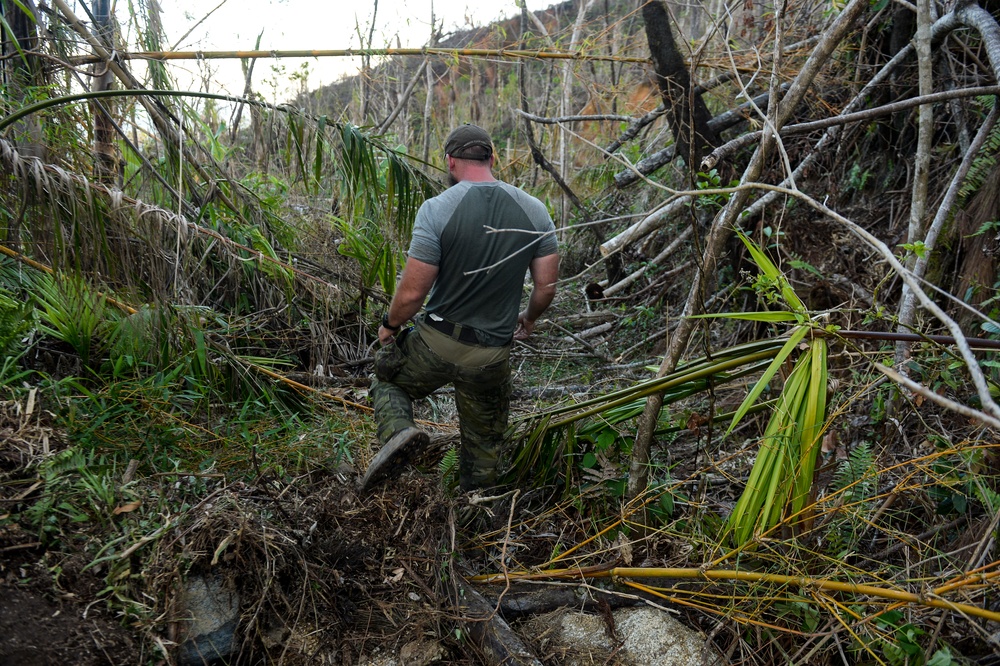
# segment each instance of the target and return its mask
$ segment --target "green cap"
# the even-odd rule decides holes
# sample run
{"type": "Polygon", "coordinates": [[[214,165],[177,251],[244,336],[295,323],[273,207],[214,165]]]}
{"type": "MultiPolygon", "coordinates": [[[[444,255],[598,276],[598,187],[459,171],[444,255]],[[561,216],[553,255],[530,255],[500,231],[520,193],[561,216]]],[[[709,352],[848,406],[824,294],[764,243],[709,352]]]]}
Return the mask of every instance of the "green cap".
{"type": "Polygon", "coordinates": [[[489,134],[481,127],[471,124],[464,124],[452,130],[445,143],[445,153],[454,158],[476,160],[488,160],[493,153],[493,146],[489,134]]]}

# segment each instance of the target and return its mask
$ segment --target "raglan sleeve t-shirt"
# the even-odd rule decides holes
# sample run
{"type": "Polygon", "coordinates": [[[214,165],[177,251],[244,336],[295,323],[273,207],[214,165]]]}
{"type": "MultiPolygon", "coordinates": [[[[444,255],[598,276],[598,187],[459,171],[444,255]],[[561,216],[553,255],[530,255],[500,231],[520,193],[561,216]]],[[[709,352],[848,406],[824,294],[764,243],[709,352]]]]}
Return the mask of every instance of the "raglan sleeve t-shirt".
{"type": "Polygon", "coordinates": [[[451,321],[476,328],[496,340],[509,340],[515,328],[527,269],[534,258],[554,254],[557,250],[554,225],[544,204],[521,190],[500,181],[474,183],[463,181],[424,203],[417,212],[409,253],[414,259],[438,267],[439,271],[426,303],[426,310],[451,321]]]}

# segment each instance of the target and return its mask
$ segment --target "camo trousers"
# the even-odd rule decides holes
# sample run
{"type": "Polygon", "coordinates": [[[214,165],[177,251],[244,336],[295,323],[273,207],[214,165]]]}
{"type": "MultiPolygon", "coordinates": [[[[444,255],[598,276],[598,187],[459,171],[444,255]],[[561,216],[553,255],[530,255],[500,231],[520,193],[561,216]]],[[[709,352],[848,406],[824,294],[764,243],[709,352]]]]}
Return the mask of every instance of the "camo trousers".
{"type": "Polygon", "coordinates": [[[399,372],[389,381],[375,379],[370,389],[377,424],[378,438],[383,444],[401,429],[414,426],[412,401],[425,397],[448,382],[454,384],[461,438],[459,457],[459,476],[462,489],[467,490],[495,485],[497,476],[497,463],[508,422],[511,391],[510,367],[507,359],[484,366],[463,365],[450,362],[434,351],[421,335],[424,327],[419,326],[404,337],[401,347],[405,359],[399,372]]]}

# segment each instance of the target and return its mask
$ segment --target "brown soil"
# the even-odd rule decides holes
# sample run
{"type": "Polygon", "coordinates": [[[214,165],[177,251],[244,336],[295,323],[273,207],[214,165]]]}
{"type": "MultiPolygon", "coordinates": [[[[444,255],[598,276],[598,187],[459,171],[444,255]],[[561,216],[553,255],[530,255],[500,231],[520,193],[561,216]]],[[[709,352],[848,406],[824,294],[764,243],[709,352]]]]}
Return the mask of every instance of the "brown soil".
{"type": "Polygon", "coordinates": [[[3,601],[0,605],[0,666],[50,666],[54,664],[75,664],[81,666],[135,663],[138,650],[137,642],[131,633],[103,614],[101,609],[93,607],[90,602],[70,593],[55,599],[48,598],[44,586],[5,582],[2,588],[3,601]]]}

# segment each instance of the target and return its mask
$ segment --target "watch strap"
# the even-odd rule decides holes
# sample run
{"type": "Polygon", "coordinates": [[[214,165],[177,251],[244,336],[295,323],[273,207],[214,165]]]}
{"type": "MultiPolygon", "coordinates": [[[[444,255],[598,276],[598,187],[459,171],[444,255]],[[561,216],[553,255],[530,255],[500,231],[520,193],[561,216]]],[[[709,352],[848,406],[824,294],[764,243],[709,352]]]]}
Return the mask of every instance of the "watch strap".
{"type": "Polygon", "coordinates": [[[402,327],[402,325],[396,326],[392,326],[389,322],[389,312],[384,312],[381,322],[381,326],[391,331],[399,331],[402,327]]]}

